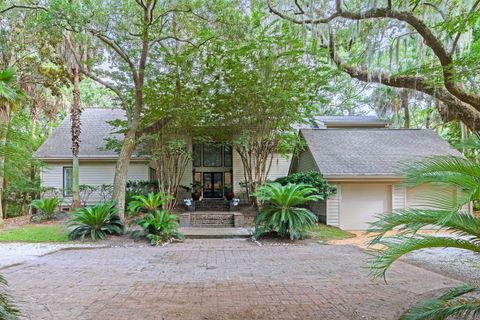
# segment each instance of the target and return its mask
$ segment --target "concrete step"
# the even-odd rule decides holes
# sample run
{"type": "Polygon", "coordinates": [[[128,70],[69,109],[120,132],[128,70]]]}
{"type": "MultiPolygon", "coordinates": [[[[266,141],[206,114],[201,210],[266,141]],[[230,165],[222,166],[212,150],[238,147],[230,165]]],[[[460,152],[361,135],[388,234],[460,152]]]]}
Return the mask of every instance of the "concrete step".
{"type": "Polygon", "coordinates": [[[198,227],[182,227],[179,231],[188,239],[210,239],[233,238],[250,238],[252,235],[252,231],[248,228],[220,228],[198,227]]]}
{"type": "Polygon", "coordinates": [[[234,227],[234,215],[229,213],[196,213],[198,212],[191,214],[190,221],[190,227],[202,227],[204,226],[209,227],[234,227]]]}
{"type": "Polygon", "coordinates": [[[242,227],[244,226],[244,217],[242,213],[238,212],[207,211],[197,211],[193,212],[187,212],[180,214],[180,227],[200,227],[219,228],[242,227]]]}

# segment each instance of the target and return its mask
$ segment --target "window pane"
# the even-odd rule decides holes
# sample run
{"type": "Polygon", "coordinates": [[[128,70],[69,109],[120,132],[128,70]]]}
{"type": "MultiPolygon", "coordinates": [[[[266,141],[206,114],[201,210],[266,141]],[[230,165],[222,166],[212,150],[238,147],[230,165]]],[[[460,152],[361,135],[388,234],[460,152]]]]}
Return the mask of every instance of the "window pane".
{"type": "Polygon", "coordinates": [[[201,167],[201,145],[199,144],[194,144],[193,147],[193,166],[196,167],[201,167]]]}
{"type": "Polygon", "coordinates": [[[224,167],[231,167],[232,165],[232,147],[230,146],[225,146],[224,149],[224,167]]]}
{"type": "Polygon", "coordinates": [[[232,176],[231,172],[227,171],[225,171],[224,174],[224,184],[227,185],[231,185],[232,183],[232,176]]]}
{"type": "Polygon", "coordinates": [[[204,167],[221,167],[222,165],[222,147],[221,145],[211,144],[204,144],[203,147],[203,163],[204,167]]]}
{"type": "Polygon", "coordinates": [[[63,184],[63,188],[64,196],[70,196],[72,195],[73,175],[73,168],[71,167],[64,167],[63,170],[63,177],[64,179],[63,184]]]}

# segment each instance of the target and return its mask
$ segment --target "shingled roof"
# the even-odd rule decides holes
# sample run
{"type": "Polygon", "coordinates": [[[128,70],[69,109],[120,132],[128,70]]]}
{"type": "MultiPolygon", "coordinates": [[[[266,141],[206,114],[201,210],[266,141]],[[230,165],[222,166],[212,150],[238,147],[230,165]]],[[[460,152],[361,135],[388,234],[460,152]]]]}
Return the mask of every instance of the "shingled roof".
{"type": "Polygon", "coordinates": [[[388,126],[388,121],[381,119],[376,116],[315,116],[315,123],[317,124],[316,128],[329,127],[376,127],[380,128],[388,126]]]}
{"type": "Polygon", "coordinates": [[[445,141],[433,131],[428,129],[302,129],[301,132],[320,171],[325,176],[397,176],[399,163],[410,160],[419,159],[434,155],[449,155],[462,156],[459,152],[454,149],[445,141]]]}
{"type": "MultiPolygon", "coordinates": [[[[96,158],[100,159],[105,158],[116,158],[117,154],[111,150],[101,150],[105,145],[105,139],[109,137],[113,137],[112,133],[113,127],[106,122],[118,119],[125,119],[125,112],[120,109],[102,109],[97,108],[93,109],[84,109],[81,115],[81,133],[80,137],[81,141],[79,153],[79,159],[89,159],[96,158]]],[[[46,160],[51,159],[68,159],[72,158],[71,149],[71,123],[70,116],[67,116],[38,150],[35,154],[36,157],[46,160]]]]}

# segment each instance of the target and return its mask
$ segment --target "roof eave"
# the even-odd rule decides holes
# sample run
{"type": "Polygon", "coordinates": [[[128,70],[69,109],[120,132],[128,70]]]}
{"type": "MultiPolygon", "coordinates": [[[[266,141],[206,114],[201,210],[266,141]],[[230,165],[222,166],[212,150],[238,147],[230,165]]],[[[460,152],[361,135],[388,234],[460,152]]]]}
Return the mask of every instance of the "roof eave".
{"type": "Polygon", "coordinates": [[[404,177],[397,175],[388,174],[380,175],[371,175],[373,174],[368,175],[350,174],[351,175],[343,174],[330,174],[328,175],[323,175],[325,179],[331,182],[349,182],[349,181],[353,182],[366,181],[374,182],[395,181],[402,181],[404,177]]]}

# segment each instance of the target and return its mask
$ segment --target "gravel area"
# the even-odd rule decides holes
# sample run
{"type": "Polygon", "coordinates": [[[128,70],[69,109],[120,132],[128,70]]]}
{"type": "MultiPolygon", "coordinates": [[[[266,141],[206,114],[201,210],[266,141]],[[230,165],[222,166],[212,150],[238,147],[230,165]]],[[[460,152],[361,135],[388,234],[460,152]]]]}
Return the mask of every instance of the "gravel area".
{"type": "Polygon", "coordinates": [[[77,249],[88,248],[103,247],[102,245],[94,244],[62,244],[40,243],[0,243],[0,268],[5,268],[5,267],[25,262],[47,254],[66,249],[77,249]]]}
{"type": "Polygon", "coordinates": [[[475,281],[480,281],[480,255],[469,251],[453,248],[438,248],[436,249],[428,249],[422,250],[408,254],[408,255],[402,260],[415,265],[462,281],[470,282],[475,281]]]}

